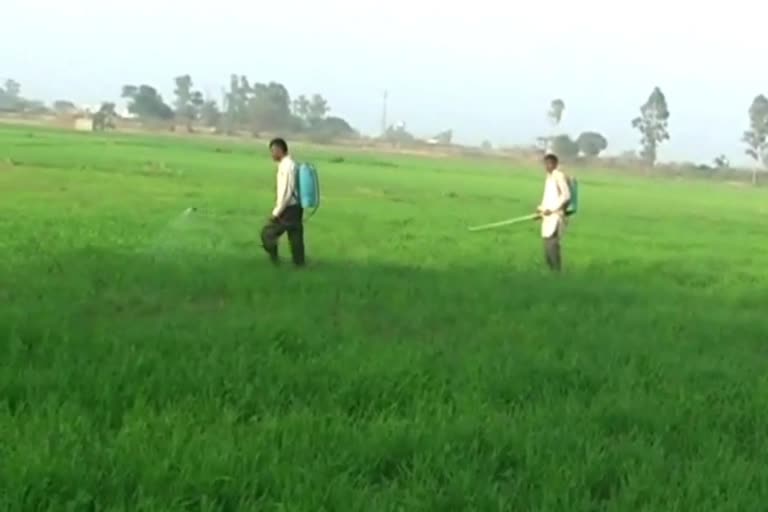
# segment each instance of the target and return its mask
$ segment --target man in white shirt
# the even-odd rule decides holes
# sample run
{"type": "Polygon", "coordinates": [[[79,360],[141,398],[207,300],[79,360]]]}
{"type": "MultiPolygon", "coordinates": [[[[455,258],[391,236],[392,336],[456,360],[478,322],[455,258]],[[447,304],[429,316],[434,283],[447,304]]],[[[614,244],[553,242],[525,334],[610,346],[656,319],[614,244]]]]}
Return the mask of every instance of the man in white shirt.
{"type": "Polygon", "coordinates": [[[274,161],[278,163],[276,182],[276,203],[269,220],[262,230],[261,237],[263,247],[274,264],[279,264],[278,247],[278,241],[283,234],[287,232],[293,263],[297,266],[303,266],[305,262],[305,252],[303,234],[303,210],[298,199],[297,174],[296,164],[289,154],[287,144],[284,139],[278,138],[271,141],[269,147],[274,161]]]}
{"type": "Polygon", "coordinates": [[[547,154],[544,159],[545,167],[547,174],[542,201],[538,209],[541,219],[541,235],[544,241],[545,255],[547,264],[552,271],[559,272],[562,267],[560,242],[565,230],[566,222],[565,210],[571,198],[570,189],[565,175],[559,168],[559,159],[553,154],[547,154]]]}

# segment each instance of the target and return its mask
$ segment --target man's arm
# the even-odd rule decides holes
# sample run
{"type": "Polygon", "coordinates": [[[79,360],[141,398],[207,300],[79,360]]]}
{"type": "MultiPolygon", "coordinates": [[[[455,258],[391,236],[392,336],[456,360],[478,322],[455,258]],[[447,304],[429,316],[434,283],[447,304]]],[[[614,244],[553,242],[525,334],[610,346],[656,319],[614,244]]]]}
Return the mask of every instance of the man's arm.
{"type": "Polygon", "coordinates": [[[292,169],[281,166],[278,171],[277,175],[276,204],[272,212],[272,217],[276,219],[281,215],[287,206],[292,194],[291,181],[291,175],[292,169]]]}

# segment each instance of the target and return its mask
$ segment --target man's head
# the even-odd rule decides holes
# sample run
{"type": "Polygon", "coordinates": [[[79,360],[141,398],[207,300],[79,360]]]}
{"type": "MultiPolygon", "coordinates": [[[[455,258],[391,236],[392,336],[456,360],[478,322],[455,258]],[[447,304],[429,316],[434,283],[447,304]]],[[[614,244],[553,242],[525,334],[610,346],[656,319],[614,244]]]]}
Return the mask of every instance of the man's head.
{"type": "Polygon", "coordinates": [[[559,160],[556,155],[549,153],[544,158],[544,164],[546,169],[549,174],[559,167],[559,160]]]}
{"type": "Polygon", "coordinates": [[[269,146],[273,160],[279,162],[288,154],[288,146],[285,140],[281,138],[276,138],[270,142],[269,146]]]}

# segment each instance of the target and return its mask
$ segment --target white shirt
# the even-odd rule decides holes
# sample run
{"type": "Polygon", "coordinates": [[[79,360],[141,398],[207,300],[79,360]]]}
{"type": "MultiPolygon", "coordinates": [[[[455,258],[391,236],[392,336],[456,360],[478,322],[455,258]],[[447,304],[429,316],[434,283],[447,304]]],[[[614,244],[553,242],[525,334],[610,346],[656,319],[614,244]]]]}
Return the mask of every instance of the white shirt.
{"type": "Polygon", "coordinates": [[[544,210],[548,210],[553,213],[546,215],[542,215],[541,234],[543,238],[549,238],[559,231],[561,235],[565,227],[566,221],[564,206],[571,198],[568,184],[564,173],[557,168],[547,175],[540,209],[544,210]]]}
{"type": "Polygon", "coordinates": [[[296,178],[296,164],[290,155],[285,155],[278,165],[276,180],[276,203],[272,213],[272,217],[279,217],[288,206],[297,204],[296,191],[297,193],[296,178]]]}

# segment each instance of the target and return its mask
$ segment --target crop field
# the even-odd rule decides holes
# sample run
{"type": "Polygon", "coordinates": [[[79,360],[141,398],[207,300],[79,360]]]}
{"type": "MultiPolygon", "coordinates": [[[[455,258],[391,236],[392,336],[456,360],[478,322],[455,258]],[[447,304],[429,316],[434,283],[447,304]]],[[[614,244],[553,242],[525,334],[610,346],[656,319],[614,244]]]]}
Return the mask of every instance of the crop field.
{"type": "Polygon", "coordinates": [[[472,234],[466,227],[529,213],[541,197],[544,172],[491,159],[455,159],[376,154],[337,148],[295,147],[295,158],[314,161],[322,179],[323,205],[307,226],[308,268],[271,268],[260,248],[259,231],[274,202],[274,167],[264,143],[149,136],[75,134],[39,129],[0,127],[0,510],[99,511],[617,511],[760,511],[768,500],[768,192],[714,182],[647,179],[580,169],[580,209],[564,237],[564,274],[546,273],[537,223],[472,234]]]}

